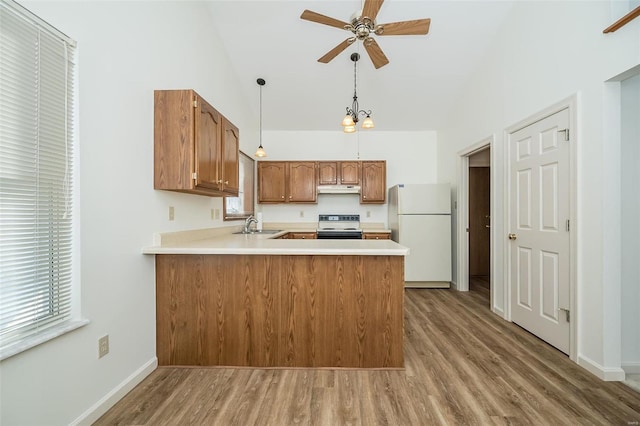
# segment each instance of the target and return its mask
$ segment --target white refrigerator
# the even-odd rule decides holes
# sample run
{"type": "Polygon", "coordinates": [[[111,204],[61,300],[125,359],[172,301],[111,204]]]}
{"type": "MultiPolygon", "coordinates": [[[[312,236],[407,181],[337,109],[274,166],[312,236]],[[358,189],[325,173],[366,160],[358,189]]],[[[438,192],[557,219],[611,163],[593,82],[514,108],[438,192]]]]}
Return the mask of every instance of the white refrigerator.
{"type": "Polygon", "coordinates": [[[389,188],[388,207],[388,219],[392,240],[410,249],[410,253],[405,258],[405,286],[423,288],[446,288],[450,286],[452,270],[451,259],[451,241],[452,237],[451,220],[451,193],[449,184],[400,184],[389,188]]]}

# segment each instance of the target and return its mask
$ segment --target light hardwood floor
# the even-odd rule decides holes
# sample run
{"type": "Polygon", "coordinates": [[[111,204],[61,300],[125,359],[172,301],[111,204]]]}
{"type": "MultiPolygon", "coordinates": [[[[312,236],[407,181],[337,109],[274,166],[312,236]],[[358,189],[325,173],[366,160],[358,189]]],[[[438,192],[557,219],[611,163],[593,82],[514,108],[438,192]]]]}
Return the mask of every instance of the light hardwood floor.
{"type": "Polygon", "coordinates": [[[477,281],[468,294],[446,289],[410,289],[405,294],[405,370],[370,371],[356,370],[185,368],[159,368],[94,424],[101,425],[328,425],[534,424],[539,425],[638,425],[640,421],[640,394],[620,383],[601,381],[572,362],[563,354],[513,324],[503,321],[488,310],[488,287],[477,281]]]}

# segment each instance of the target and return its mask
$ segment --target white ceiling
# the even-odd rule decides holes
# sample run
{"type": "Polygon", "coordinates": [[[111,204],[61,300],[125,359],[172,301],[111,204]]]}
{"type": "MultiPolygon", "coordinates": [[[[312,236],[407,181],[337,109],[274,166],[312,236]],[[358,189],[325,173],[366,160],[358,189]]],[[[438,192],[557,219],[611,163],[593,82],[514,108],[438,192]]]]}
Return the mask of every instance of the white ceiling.
{"type": "Polygon", "coordinates": [[[461,92],[470,75],[474,72],[496,33],[507,17],[512,5],[511,1],[462,1],[388,0],[383,3],[377,18],[378,24],[422,18],[432,18],[429,34],[425,36],[389,36],[376,38],[389,60],[390,64],[375,70],[360,41],[353,44],[327,65],[316,60],[352,34],[341,29],[299,19],[300,14],[307,9],[347,22],[354,12],[361,9],[361,0],[335,0],[313,1],[292,0],[228,1],[213,0],[209,4],[213,20],[241,86],[240,91],[257,113],[259,108],[259,87],[255,81],[259,76],[267,81],[263,89],[263,130],[341,130],[340,123],[347,106],[351,106],[353,91],[353,63],[350,59],[351,53],[357,51],[362,55],[358,65],[358,96],[361,109],[370,109],[378,131],[414,131],[440,129],[452,105],[461,100],[461,92]]]}

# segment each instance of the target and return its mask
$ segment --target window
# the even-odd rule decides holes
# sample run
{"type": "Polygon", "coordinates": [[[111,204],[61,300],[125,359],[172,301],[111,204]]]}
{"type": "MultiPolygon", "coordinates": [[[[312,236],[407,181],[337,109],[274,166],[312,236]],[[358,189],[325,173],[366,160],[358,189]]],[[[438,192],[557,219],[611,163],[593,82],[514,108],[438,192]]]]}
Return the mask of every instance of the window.
{"type": "Polygon", "coordinates": [[[245,219],[254,214],[254,160],[244,153],[240,151],[239,162],[239,193],[237,197],[224,197],[223,210],[223,220],[238,220],[245,219]]]}
{"type": "Polygon", "coordinates": [[[0,360],[48,339],[53,331],[70,327],[72,304],[72,212],[71,195],[72,183],[74,88],[74,42],[11,0],[0,0],[0,127],[0,360]]]}

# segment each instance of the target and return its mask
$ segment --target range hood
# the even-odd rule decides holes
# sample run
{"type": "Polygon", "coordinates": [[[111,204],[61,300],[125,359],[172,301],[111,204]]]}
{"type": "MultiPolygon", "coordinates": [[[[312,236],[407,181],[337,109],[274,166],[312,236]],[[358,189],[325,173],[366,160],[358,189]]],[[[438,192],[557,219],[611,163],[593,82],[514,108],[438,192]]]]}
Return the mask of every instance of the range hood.
{"type": "Polygon", "coordinates": [[[361,190],[360,186],[356,185],[320,185],[317,189],[317,194],[360,194],[361,190]]]}

